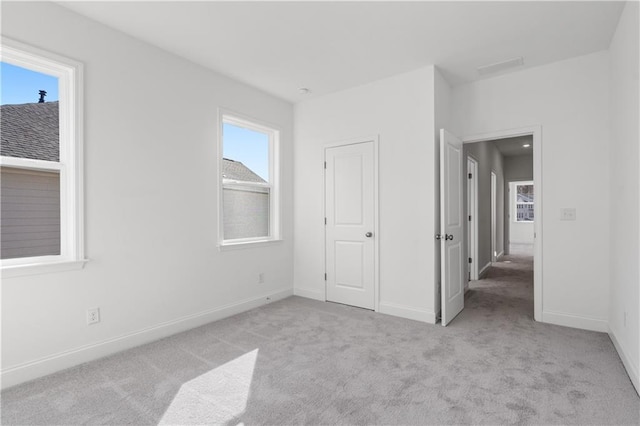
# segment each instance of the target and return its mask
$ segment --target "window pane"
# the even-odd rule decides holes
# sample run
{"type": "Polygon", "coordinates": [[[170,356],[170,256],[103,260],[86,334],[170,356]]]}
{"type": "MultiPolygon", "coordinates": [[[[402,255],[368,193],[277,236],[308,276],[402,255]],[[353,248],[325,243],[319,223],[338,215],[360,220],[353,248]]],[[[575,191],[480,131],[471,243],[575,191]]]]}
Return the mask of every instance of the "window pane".
{"type": "MultiPolygon", "coordinates": [[[[263,182],[269,182],[269,135],[265,133],[241,127],[227,123],[223,123],[223,157],[227,159],[241,164],[255,174],[260,177],[263,182]]],[[[229,180],[233,177],[226,176],[229,180]]]]}
{"type": "Polygon", "coordinates": [[[247,238],[252,238],[265,237],[269,236],[269,217],[270,195],[268,188],[234,188],[224,187],[223,192],[224,240],[247,238]]]}
{"type": "Polygon", "coordinates": [[[534,204],[523,204],[517,203],[517,221],[534,221],[534,204]]]}
{"type": "Polygon", "coordinates": [[[223,191],[222,195],[223,209],[223,240],[229,240],[251,238],[263,238],[271,236],[270,221],[271,192],[269,170],[270,133],[254,130],[249,123],[244,127],[223,122],[223,146],[222,173],[223,191]]]}
{"type": "Polygon", "coordinates": [[[517,190],[517,202],[534,202],[534,192],[533,185],[518,185],[516,186],[517,190]]]}
{"type": "Polygon", "coordinates": [[[2,220],[1,227],[1,258],[5,259],[60,254],[60,183],[59,174],[55,172],[30,171],[6,167],[1,167],[1,195],[0,199],[2,220]]]}
{"type": "Polygon", "coordinates": [[[0,153],[3,156],[52,161],[59,161],[59,119],[58,96],[58,78],[2,62],[1,67],[2,74],[0,88],[2,142],[0,153]]]}

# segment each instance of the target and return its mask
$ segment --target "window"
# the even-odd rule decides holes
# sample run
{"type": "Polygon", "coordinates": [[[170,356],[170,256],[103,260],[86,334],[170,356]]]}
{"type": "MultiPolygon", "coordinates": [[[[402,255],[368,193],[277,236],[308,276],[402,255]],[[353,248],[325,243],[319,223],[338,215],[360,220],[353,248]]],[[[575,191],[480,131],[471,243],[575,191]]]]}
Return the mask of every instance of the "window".
{"type": "Polygon", "coordinates": [[[223,113],[220,120],[221,126],[220,163],[221,199],[220,224],[219,229],[221,246],[279,240],[279,221],[278,208],[279,204],[278,169],[278,155],[279,131],[265,125],[234,115],[223,113]]]}
{"type": "Polygon", "coordinates": [[[533,182],[523,182],[515,184],[515,201],[516,215],[515,222],[534,222],[534,189],[533,182]]]}
{"type": "Polygon", "coordinates": [[[84,264],[81,197],[82,193],[81,112],[81,90],[82,67],[80,63],[4,38],[0,47],[1,61],[1,94],[0,99],[2,135],[0,150],[1,194],[1,215],[0,252],[3,277],[78,268],[84,264]]]}

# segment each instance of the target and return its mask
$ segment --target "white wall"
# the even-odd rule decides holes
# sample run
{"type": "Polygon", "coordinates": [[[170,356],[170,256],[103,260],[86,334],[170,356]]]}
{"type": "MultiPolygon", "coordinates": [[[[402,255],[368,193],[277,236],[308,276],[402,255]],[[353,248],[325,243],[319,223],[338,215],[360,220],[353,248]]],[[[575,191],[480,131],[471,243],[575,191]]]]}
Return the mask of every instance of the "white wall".
{"type": "Polygon", "coordinates": [[[606,233],[609,228],[609,69],[608,52],[604,51],[459,86],[453,90],[453,122],[458,136],[474,135],[508,129],[538,125],[542,125],[542,192],[538,198],[542,204],[543,236],[543,278],[542,321],[602,331],[607,331],[610,268],[608,259],[609,243],[608,239],[594,237],[594,232],[606,233]],[[577,221],[559,221],[562,207],[574,207],[577,211],[577,221]]]}
{"type": "Polygon", "coordinates": [[[530,244],[534,244],[534,227],[533,223],[521,223],[513,222],[512,202],[510,199],[509,182],[518,181],[533,181],[533,154],[525,155],[509,156],[504,158],[505,192],[505,214],[504,245],[505,253],[509,254],[509,242],[511,241],[516,243],[520,241],[530,244]],[[516,234],[513,239],[511,237],[511,229],[512,227],[516,234]]]}
{"type": "Polygon", "coordinates": [[[80,16],[52,3],[3,3],[2,7],[2,35],[84,62],[85,68],[85,157],[86,255],[91,261],[80,271],[3,279],[2,288],[2,385],[9,385],[230,314],[264,303],[266,296],[283,297],[292,293],[292,105],[212,72],[80,16]],[[284,241],[267,246],[220,252],[217,247],[217,110],[220,106],[278,125],[282,130],[282,220],[284,241]],[[86,309],[99,306],[102,320],[98,325],[86,326],[86,309]],[[265,284],[257,284],[257,273],[264,272],[265,284]]]}
{"type": "Polygon", "coordinates": [[[627,2],[610,48],[611,72],[611,109],[612,125],[610,157],[611,165],[611,183],[609,189],[611,196],[610,260],[611,264],[609,320],[610,335],[615,343],[636,388],[640,390],[640,351],[639,346],[640,322],[639,313],[640,309],[639,274],[640,255],[639,244],[639,186],[640,176],[638,119],[639,115],[639,42],[639,6],[637,2],[627,2]]]}
{"type": "Polygon", "coordinates": [[[434,67],[428,67],[358,87],[302,102],[295,106],[294,194],[296,201],[294,208],[294,230],[295,242],[294,265],[294,292],[299,295],[325,300],[324,263],[323,188],[323,148],[328,144],[361,137],[379,136],[379,183],[380,311],[386,313],[429,322],[435,322],[434,299],[435,220],[434,213],[435,164],[434,89],[434,67]]]}
{"type": "MultiPolygon", "coordinates": [[[[464,175],[468,174],[467,167],[467,157],[470,156],[478,162],[478,169],[476,178],[478,183],[478,197],[477,201],[478,209],[477,225],[478,229],[478,247],[477,260],[479,273],[492,262],[491,243],[492,234],[491,221],[491,172],[496,173],[496,251],[499,256],[504,252],[504,182],[503,157],[492,141],[475,142],[464,144],[464,158],[463,165],[464,175]]],[[[463,187],[464,194],[463,198],[464,212],[468,212],[467,199],[467,186],[465,181],[463,187]]],[[[465,262],[465,276],[468,276],[469,265],[465,262]]],[[[467,235],[468,221],[465,221],[465,230],[463,235],[467,235]]],[[[469,257],[467,252],[464,257],[469,257]]]]}

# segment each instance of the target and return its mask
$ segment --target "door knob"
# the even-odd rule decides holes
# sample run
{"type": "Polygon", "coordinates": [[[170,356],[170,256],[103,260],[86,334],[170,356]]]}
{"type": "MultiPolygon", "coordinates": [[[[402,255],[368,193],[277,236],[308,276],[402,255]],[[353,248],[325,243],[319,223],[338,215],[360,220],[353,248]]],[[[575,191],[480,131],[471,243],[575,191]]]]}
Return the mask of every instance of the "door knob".
{"type": "Polygon", "coordinates": [[[368,232],[364,235],[368,238],[372,237],[373,233],[372,235],[372,232],[368,232]]]}
{"type": "Polygon", "coordinates": [[[454,236],[451,234],[443,234],[445,235],[440,234],[436,234],[435,238],[437,239],[435,240],[440,240],[444,239],[445,241],[449,240],[453,240],[454,236]]]}

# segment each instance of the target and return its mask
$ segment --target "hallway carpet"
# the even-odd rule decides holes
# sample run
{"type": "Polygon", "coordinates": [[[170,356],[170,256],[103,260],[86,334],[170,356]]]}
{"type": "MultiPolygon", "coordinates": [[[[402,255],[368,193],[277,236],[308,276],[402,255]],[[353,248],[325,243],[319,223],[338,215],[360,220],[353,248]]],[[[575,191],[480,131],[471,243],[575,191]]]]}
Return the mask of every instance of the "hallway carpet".
{"type": "Polygon", "coordinates": [[[595,424],[636,425],[640,423],[640,402],[607,335],[602,334],[533,322],[531,258],[512,256],[492,267],[486,280],[471,283],[463,312],[447,327],[420,323],[340,305],[294,297],[7,390],[2,395],[2,421],[3,425],[146,424],[264,424],[273,425],[296,424],[414,424],[595,424]]]}

